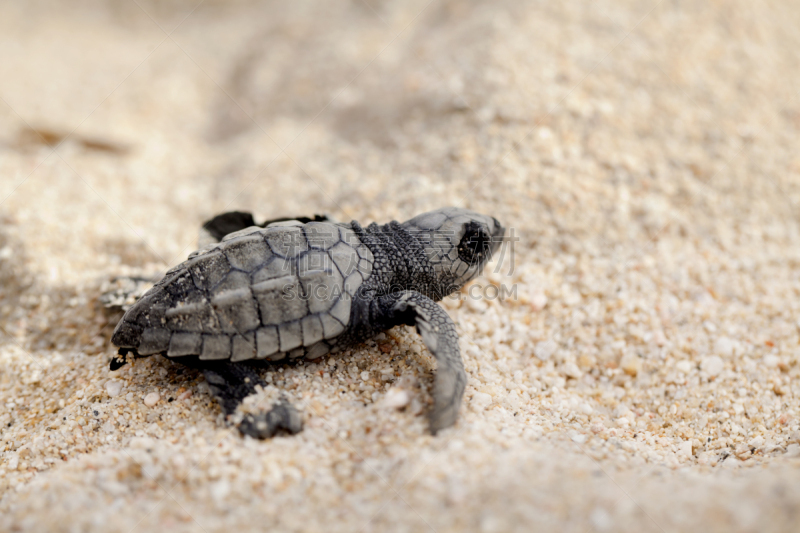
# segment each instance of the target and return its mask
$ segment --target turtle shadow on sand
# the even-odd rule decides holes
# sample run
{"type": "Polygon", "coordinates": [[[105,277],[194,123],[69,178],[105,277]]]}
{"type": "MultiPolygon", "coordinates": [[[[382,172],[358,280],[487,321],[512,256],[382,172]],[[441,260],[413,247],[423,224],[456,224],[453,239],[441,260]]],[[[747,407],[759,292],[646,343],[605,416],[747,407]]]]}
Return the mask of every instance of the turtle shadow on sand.
{"type": "Polygon", "coordinates": [[[101,282],[80,287],[48,282],[36,275],[30,266],[32,261],[23,243],[13,235],[14,221],[0,214],[0,342],[16,344],[27,351],[56,350],[62,352],[80,351],[91,355],[105,352],[112,328],[120,315],[106,314],[97,298],[101,282]]]}
{"type": "Polygon", "coordinates": [[[409,130],[430,132],[445,131],[452,126],[450,118],[459,116],[472,117],[470,110],[478,104],[469,102],[476,86],[486,84],[481,73],[447,68],[442,58],[428,56],[425,47],[414,43],[434,39],[446,39],[453,53],[483,56],[489,53],[476,45],[476,37],[496,31],[479,14],[472,4],[460,5],[446,3],[421,13],[420,19],[402,36],[391,50],[375,49],[376,55],[370,62],[352,50],[369,49],[386,39],[386,18],[379,12],[356,3],[351,5],[328,6],[324,17],[286,17],[255,32],[232,59],[228,75],[222,84],[226,91],[213,103],[208,137],[213,142],[225,142],[253,128],[262,127],[284,117],[304,123],[321,122],[345,141],[355,144],[365,142],[382,149],[397,148],[398,133],[409,130]],[[343,34],[328,22],[334,19],[346,20],[349,31],[343,34]],[[445,36],[438,30],[454,24],[460,29],[445,36]],[[291,54],[285,50],[287,43],[291,43],[291,54]]]}

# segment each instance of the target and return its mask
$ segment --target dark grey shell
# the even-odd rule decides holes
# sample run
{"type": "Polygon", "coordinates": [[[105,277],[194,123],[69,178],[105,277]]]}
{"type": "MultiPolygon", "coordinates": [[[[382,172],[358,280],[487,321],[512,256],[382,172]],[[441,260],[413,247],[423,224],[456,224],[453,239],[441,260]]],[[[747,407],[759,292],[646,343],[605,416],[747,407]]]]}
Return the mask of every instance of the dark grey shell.
{"type": "Polygon", "coordinates": [[[347,224],[313,222],[305,224],[281,223],[264,228],[252,227],[226,236],[221,242],[210,245],[192,254],[187,261],[174,268],[127,312],[115,330],[112,342],[120,347],[135,349],[139,355],[163,353],[170,357],[198,355],[201,360],[230,360],[267,359],[275,361],[288,357],[316,358],[328,353],[349,324],[351,303],[357,290],[372,273],[374,256],[347,224]]]}

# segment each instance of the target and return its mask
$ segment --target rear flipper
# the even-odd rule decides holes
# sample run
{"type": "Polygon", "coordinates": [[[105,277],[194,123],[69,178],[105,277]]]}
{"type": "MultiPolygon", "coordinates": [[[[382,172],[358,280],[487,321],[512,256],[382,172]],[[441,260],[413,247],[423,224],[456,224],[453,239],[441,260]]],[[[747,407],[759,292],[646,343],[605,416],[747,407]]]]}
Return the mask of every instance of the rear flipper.
{"type": "Polygon", "coordinates": [[[295,434],[301,431],[303,426],[301,413],[283,397],[275,403],[269,411],[256,414],[247,414],[239,425],[240,432],[251,437],[259,439],[264,439],[273,437],[281,428],[291,434],[295,434]]]}
{"type": "MultiPolygon", "coordinates": [[[[207,383],[212,394],[221,405],[226,416],[234,413],[241,402],[248,396],[256,392],[256,385],[267,386],[256,370],[247,364],[223,362],[207,362],[198,360],[193,366],[203,370],[207,383]]],[[[291,434],[295,434],[302,430],[303,425],[301,413],[289,403],[285,397],[281,397],[269,410],[255,414],[247,414],[238,427],[241,433],[259,439],[265,439],[273,436],[281,430],[285,430],[291,434]]]]}

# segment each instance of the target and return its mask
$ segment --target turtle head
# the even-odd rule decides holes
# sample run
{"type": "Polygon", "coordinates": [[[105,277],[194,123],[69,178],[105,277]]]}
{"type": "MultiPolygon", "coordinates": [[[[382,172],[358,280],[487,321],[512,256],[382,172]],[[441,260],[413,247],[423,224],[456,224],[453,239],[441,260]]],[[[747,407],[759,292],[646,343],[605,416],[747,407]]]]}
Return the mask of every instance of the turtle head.
{"type": "Polygon", "coordinates": [[[401,225],[419,240],[428,261],[434,268],[436,278],[430,295],[438,299],[454,292],[478,275],[500,246],[504,235],[505,229],[496,218],[460,208],[448,207],[418,215],[401,225]]]}

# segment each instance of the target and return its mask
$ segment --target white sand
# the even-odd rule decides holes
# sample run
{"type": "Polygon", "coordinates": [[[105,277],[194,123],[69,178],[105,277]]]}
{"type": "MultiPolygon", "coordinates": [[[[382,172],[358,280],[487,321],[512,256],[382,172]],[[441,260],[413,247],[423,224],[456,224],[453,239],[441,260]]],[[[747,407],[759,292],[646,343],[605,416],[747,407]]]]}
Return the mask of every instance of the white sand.
{"type": "Polygon", "coordinates": [[[800,501],[800,152],[800,8],[796,3],[584,2],[302,2],[203,2],[139,2],[5,3],[0,8],[0,531],[8,531],[688,531],[796,531],[800,501]],[[434,364],[416,334],[403,327],[338,359],[271,372],[262,401],[285,389],[305,410],[306,428],[300,435],[259,442],[243,438],[225,422],[198,374],[155,356],[112,374],[107,370],[113,321],[96,301],[104,282],[118,275],[152,275],[184,259],[193,247],[201,220],[232,208],[252,210],[262,217],[326,212],[341,220],[400,220],[443,205],[460,205],[496,216],[516,233],[513,268],[489,269],[475,284],[516,287],[516,297],[444,302],[459,327],[469,383],[459,424],[434,438],[425,429],[434,364]]]}

